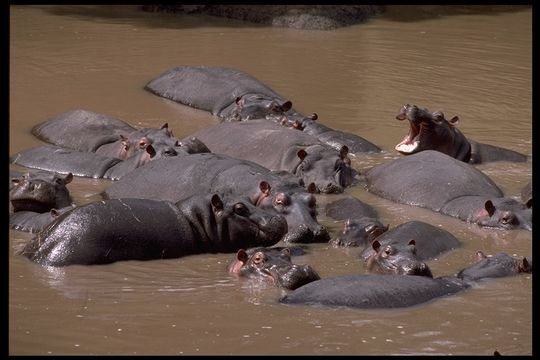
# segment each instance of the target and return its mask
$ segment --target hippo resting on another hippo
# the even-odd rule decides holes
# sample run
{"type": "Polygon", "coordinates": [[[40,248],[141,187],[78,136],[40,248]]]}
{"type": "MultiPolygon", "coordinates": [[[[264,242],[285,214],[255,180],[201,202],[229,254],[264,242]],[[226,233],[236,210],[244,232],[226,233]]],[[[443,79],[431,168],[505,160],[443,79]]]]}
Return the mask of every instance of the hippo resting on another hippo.
{"type": "Polygon", "coordinates": [[[258,247],[246,250],[241,249],[237,252],[235,260],[228,265],[229,272],[245,278],[260,280],[271,283],[282,288],[293,290],[312,281],[319,280],[320,276],[308,265],[297,265],[292,263],[290,250],[286,247],[281,249],[273,248],[258,247]]]}
{"type": "MultiPolygon", "coordinates": [[[[135,170],[105,190],[104,196],[108,198],[121,198],[132,197],[161,200],[178,201],[193,193],[219,193],[232,194],[249,200],[252,204],[265,209],[270,209],[286,218],[288,225],[288,232],[284,240],[290,242],[327,242],[329,238],[328,231],[316,221],[316,197],[299,185],[299,179],[289,174],[288,178],[271,172],[267,169],[250,161],[236,159],[222,154],[202,153],[159,159],[135,170]]],[[[314,185],[308,187],[310,191],[314,191],[314,185]]]]}
{"type": "Polygon", "coordinates": [[[292,109],[292,103],[285,100],[271,89],[252,76],[235,69],[219,67],[193,66],[179,66],[165,72],[147,84],[145,89],[155,94],[188,106],[208,111],[225,121],[243,121],[257,119],[266,119],[303,130],[338,150],[346,145],[352,153],[365,152],[381,152],[380,148],[366,140],[354,134],[334,130],[314,122],[317,116],[306,117],[292,109]]]}
{"type": "Polygon", "coordinates": [[[427,150],[378,165],[368,170],[365,174],[368,190],[377,195],[399,203],[427,208],[472,223],[482,226],[509,229],[520,229],[532,230],[532,210],[522,203],[510,198],[504,198],[502,192],[492,180],[480,171],[470,165],[437,151],[427,150]]]}
{"type": "Polygon", "coordinates": [[[175,204],[169,202],[143,199],[117,199],[96,202],[81,206],[63,214],[35,237],[24,248],[21,254],[42,265],[53,266],[105,264],[125,260],[145,260],[175,258],[193,254],[207,253],[230,252],[254,246],[270,246],[276,244],[283,236],[287,229],[286,221],[282,216],[269,213],[244,201],[231,198],[222,200],[220,196],[215,195],[196,195],[175,204]]]}
{"type": "Polygon", "coordinates": [[[487,278],[502,277],[532,272],[532,263],[526,258],[516,259],[502,252],[489,258],[478,252],[476,263],[462,270],[455,276],[445,276],[434,278],[427,276],[386,275],[373,274],[365,275],[346,275],[314,281],[300,287],[281,298],[280,302],[286,304],[297,304],[327,306],[339,306],[370,309],[381,308],[400,308],[412,306],[427,302],[443,296],[451,295],[474,286],[476,281],[487,278]]]}
{"type": "Polygon", "coordinates": [[[527,161],[527,156],[514,151],[491,145],[481,143],[468,139],[454,126],[460,119],[456,116],[449,120],[445,118],[443,113],[439,111],[434,112],[430,112],[426,109],[421,109],[414,105],[407,104],[402,106],[396,117],[399,120],[409,120],[410,128],[408,135],[400,143],[395,146],[396,150],[403,154],[408,155],[427,150],[434,150],[439,151],[459,160],[470,163],[475,164],[483,163],[493,161],[502,161],[523,162],[527,161]]]}
{"type": "Polygon", "coordinates": [[[336,220],[345,220],[344,229],[338,236],[332,238],[329,243],[337,248],[341,246],[346,247],[365,246],[369,244],[376,238],[383,233],[388,230],[388,225],[384,226],[378,218],[377,212],[374,208],[355,197],[349,196],[334,201],[326,205],[326,216],[336,220]]]}
{"type": "Polygon", "coordinates": [[[51,118],[44,122],[33,127],[32,132],[36,137],[44,141],[60,147],[87,152],[94,152],[101,155],[118,158],[122,160],[126,160],[140,151],[144,151],[150,143],[157,152],[166,152],[170,153],[177,152],[189,153],[210,152],[207,150],[197,149],[195,145],[190,143],[188,139],[180,140],[174,137],[166,122],[159,129],[149,128],[136,129],[122,120],[109,116],[85,110],[78,109],[66,112],[51,118]]]}
{"type": "Polygon", "coordinates": [[[114,157],[106,156],[90,152],[85,152],[53,146],[41,146],[22,151],[12,156],[10,160],[12,163],[27,167],[56,172],[64,174],[71,173],[76,176],[84,177],[101,178],[113,180],[118,180],[131,171],[157,158],[175,156],[179,155],[176,151],[172,152],[166,151],[156,152],[153,145],[147,145],[143,151],[139,151],[133,156],[125,160],[114,157]]]}
{"type": "Polygon", "coordinates": [[[62,213],[71,209],[74,205],[66,185],[72,181],[73,175],[70,173],[65,176],[59,174],[42,171],[35,171],[30,173],[22,174],[14,172],[10,172],[9,204],[10,216],[10,227],[16,230],[30,232],[38,232],[40,231],[62,213]]]}
{"type": "Polygon", "coordinates": [[[348,156],[348,148],[344,146],[341,151],[337,151],[307,134],[289,129],[263,119],[246,122],[223,123],[202,129],[192,135],[204,142],[212,152],[224,154],[237,158],[252,161],[274,171],[288,171],[300,177],[306,185],[313,182],[320,193],[342,193],[345,187],[352,185],[358,173],[351,167],[351,161],[348,156]]]}
{"type": "Polygon", "coordinates": [[[425,275],[430,273],[429,269],[423,262],[460,246],[460,241],[450,233],[442,229],[421,221],[411,221],[401,224],[377,237],[370,245],[364,249],[360,256],[369,271],[377,271],[385,273],[405,274],[414,275],[425,275]]]}

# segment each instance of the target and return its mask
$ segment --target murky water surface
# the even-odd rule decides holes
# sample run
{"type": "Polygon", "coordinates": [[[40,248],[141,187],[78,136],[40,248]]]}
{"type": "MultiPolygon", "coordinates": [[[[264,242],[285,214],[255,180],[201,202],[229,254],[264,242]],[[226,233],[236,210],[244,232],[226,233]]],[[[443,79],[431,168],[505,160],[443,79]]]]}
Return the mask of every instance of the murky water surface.
{"type": "MultiPolygon", "coordinates": [[[[306,114],[317,112],[324,124],[360,135],[386,150],[381,155],[356,157],[354,164],[361,170],[399,156],[392,148],[407,133],[407,125],[394,119],[403,102],[461,117],[459,127],[470,138],[532,155],[531,66],[532,10],[458,13],[433,7],[428,14],[401,7],[364,24],[327,32],[262,27],[216,18],[144,13],[130,7],[62,6],[11,6],[10,11],[10,154],[42,144],[30,134],[31,127],[53,116],[72,109],[84,109],[117,117],[137,126],[155,127],[167,122],[179,139],[218,121],[212,115],[167,101],[143,90],[143,86],[165,70],[180,65],[230,66],[250,73],[293,102],[296,109],[306,114]]],[[[9,353],[14,354],[464,354],[491,355],[496,348],[503,354],[532,354],[532,275],[487,281],[466,292],[408,309],[375,311],[279,305],[282,290],[250,284],[227,274],[226,266],[234,254],[201,255],[162,261],[131,261],[102,266],[72,266],[62,269],[40,267],[15,253],[31,236],[26,233],[9,231],[9,353]]],[[[383,221],[393,226],[416,218],[449,230],[463,242],[463,247],[429,262],[435,275],[451,274],[469,264],[476,249],[493,254],[500,251],[522,256],[532,253],[532,233],[525,231],[486,230],[427,210],[393,203],[368,193],[361,187],[345,191],[376,207],[383,221]]],[[[313,244],[306,255],[293,259],[298,263],[310,263],[323,277],[365,272],[358,259],[359,249],[334,249],[325,244],[313,244]]],[[[533,175],[530,161],[524,164],[495,163],[479,166],[510,196],[516,196],[533,175]]],[[[111,182],[77,178],[69,187],[78,204],[94,201],[111,182]]],[[[336,233],[342,226],[321,215],[319,220],[336,233]]],[[[318,196],[320,207],[339,196],[318,196]]]]}

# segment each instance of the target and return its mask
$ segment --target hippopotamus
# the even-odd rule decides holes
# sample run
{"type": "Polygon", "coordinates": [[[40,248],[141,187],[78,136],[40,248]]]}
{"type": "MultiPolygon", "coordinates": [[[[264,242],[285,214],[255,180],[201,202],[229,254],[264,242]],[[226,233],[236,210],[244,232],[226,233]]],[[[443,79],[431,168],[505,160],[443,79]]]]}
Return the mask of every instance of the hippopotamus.
{"type": "Polygon", "coordinates": [[[426,150],[434,150],[439,151],[459,160],[470,163],[475,164],[497,161],[526,162],[528,157],[523,154],[507,149],[487,144],[480,143],[466,138],[460,130],[455,127],[459,120],[459,116],[455,116],[449,120],[445,118],[444,114],[439,111],[431,112],[428,110],[419,108],[415,105],[404,104],[396,116],[397,120],[409,120],[410,128],[409,132],[402,141],[395,146],[396,150],[405,155],[409,155],[426,150]]]}
{"type": "Polygon", "coordinates": [[[353,196],[347,196],[332,202],[326,205],[326,215],[331,218],[337,220],[345,220],[344,228],[337,236],[330,239],[329,244],[338,247],[348,247],[365,246],[370,243],[381,234],[388,230],[388,225],[384,226],[378,218],[377,211],[371,206],[365,203],[353,196]]]}
{"type": "Polygon", "coordinates": [[[228,269],[230,273],[235,274],[241,277],[260,280],[273,284],[284,289],[293,290],[312,281],[321,279],[317,272],[308,265],[297,265],[292,263],[290,250],[286,247],[282,249],[262,247],[257,247],[245,250],[243,249],[238,250],[235,259],[229,264],[228,269]]]}
{"type": "Polygon", "coordinates": [[[197,148],[201,144],[175,138],[167,123],[163,124],[160,128],[144,128],[138,129],[119,119],[110,116],[81,109],[76,109],[53,117],[33,127],[32,134],[44,141],[60,147],[87,152],[94,152],[101,155],[126,160],[142,151],[144,156],[146,147],[151,144],[156,151],[169,153],[180,152],[192,153],[197,152],[207,152],[209,149],[197,148]]]}
{"type": "Polygon", "coordinates": [[[10,159],[11,163],[27,167],[56,172],[64,174],[71,173],[75,176],[118,180],[134,169],[144,165],[150,161],[163,157],[178,156],[177,152],[169,149],[159,148],[163,151],[157,152],[151,144],[145,147],[144,151],[138,151],[136,155],[132,156],[125,160],[114,157],[106,156],[90,152],[85,152],[53,146],[41,146],[22,151],[14,155],[10,159]]]}
{"type": "Polygon", "coordinates": [[[210,112],[224,121],[244,121],[256,119],[264,119],[273,121],[288,127],[295,127],[317,137],[320,141],[340,150],[343,146],[347,146],[351,152],[380,152],[380,148],[357,135],[334,130],[321,124],[311,124],[316,115],[307,117],[293,109],[291,101],[285,99],[251,75],[236,69],[220,67],[196,66],[179,66],[166,71],[145,85],[145,89],[152,93],[185,105],[210,112]]]}
{"type": "Polygon", "coordinates": [[[322,193],[341,193],[345,187],[352,185],[358,173],[351,166],[351,160],[347,155],[349,150],[345,145],[339,152],[311,136],[262,119],[245,122],[224,123],[204,128],[192,134],[206,144],[212,152],[224,154],[241,159],[249,160],[275,171],[288,171],[302,178],[305,184],[315,183],[318,191],[322,193]]]}
{"type": "Polygon", "coordinates": [[[372,241],[371,246],[366,247],[362,252],[360,256],[368,271],[373,272],[432,276],[429,267],[423,262],[460,246],[461,242],[457,238],[447,231],[424,222],[418,221],[411,221],[403,223],[379,236],[372,241]]]}
{"type": "Polygon", "coordinates": [[[228,193],[244,197],[256,206],[271,210],[284,216],[288,224],[288,232],[283,241],[300,243],[325,242],[329,240],[328,230],[318,223],[316,216],[316,202],[314,185],[308,186],[307,191],[300,183],[300,179],[291,175],[283,175],[274,173],[264,167],[250,161],[237,159],[223,154],[201,153],[196,154],[158,159],[134,170],[129,174],[107,188],[103,194],[105,198],[119,198],[132,197],[161,200],[178,201],[193,193],[209,193],[213,192],[228,193]]]}
{"type": "Polygon", "coordinates": [[[286,221],[282,216],[270,213],[243,200],[211,194],[212,195],[194,195],[176,204],[165,201],[129,198],[95,202],[75,208],[63,214],[30,241],[23,249],[21,253],[33,261],[42,265],[59,267],[76,264],[85,265],[104,264],[127,260],[146,260],[176,258],[194,254],[228,252],[235,252],[242,248],[274,245],[282,238],[287,229],[286,221]]]}
{"type": "Polygon", "coordinates": [[[485,227],[532,230],[532,210],[522,203],[512,198],[504,197],[502,192],[496,184],[486,175],[471,165],[434,150],[427,150],[378,165],[366,171],[365,176],[368,190],[379,196],[399,203],[422,207],[472,223],[485,227]]]}
{"type": "Polygon", "coordinates": [[[529,181],[522,189],[520,195],[523,202],[528,208],[532,208],[532,181],[529,181]]]}
{"type": "Polygon", "coordinates": [[[66,185],[72,181],[73,175],[70,173],[64,176],[60,174],[43,171],[34,171],[26,174],[10,173],[9,205],[10,213],[10,227],[16,230],[28,232],[38,232],[55,219],[60,214],[72,208],[74,204],[66,185]]]}
{"type": "Polygon", "coordinates": [[[477,262],[459,272],[457,276],[443,276],[434,278],[427,276],[390,275],[375,274],[359,275],[361,274],[344,275],[313,281],[290,292],[278,300],[284,304],[298,304],[337,307],[346,307],[372,309],[393,308],[403,308],[420,304],[445,296],[451,295],[470,288],[477,282],[487,278],[511,276],[523,273],[531,273],[532,269],[527,258],[517,259],[502,252],[491,257],[478,258],[477,262]]]}

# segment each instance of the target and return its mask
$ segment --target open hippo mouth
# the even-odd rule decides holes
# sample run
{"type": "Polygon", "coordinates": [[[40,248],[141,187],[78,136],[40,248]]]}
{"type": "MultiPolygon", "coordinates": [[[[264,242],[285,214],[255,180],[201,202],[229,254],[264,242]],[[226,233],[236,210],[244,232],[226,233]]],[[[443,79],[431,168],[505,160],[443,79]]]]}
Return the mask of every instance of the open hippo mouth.
{"type": "MultiPolygon", "coordinates": [[[[410,128],[408,134],[404,137],[402,141],[395,146],[395,150],[401,153],[406,154],[410,154],[415,153],[418,149],[420,145],[420,139],[422,132],[422,122],[416,122],[410,119],[409,120],[410,128]]],[[[401,121],[409,118],[401,111],[396,117],[396,119],[401,121]]]]}

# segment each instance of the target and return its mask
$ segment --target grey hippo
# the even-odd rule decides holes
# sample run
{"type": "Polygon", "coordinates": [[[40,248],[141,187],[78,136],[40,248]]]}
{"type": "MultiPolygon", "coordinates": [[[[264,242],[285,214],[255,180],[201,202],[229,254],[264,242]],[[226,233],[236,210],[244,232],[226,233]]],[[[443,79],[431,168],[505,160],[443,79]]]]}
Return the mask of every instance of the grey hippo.
{"type": "Polygon", "coordinates": [[[95,202],[75,208],[61,215],[27,244],[20,253],[38,264],[57,267],[76,264],[85,265],[105,264],[127,260],[147,260],[176,258],[189,255],[206,253],[235,252],[242,248],[274,245],[282,238],[287,229],[286,221],[282,216],[270,213],[252,205],[248,202],[231,198],[223,198],[216,194],[211,195],[195,195],[175,204],[170,202],[144,199],[116,199],[95,202]]]}

